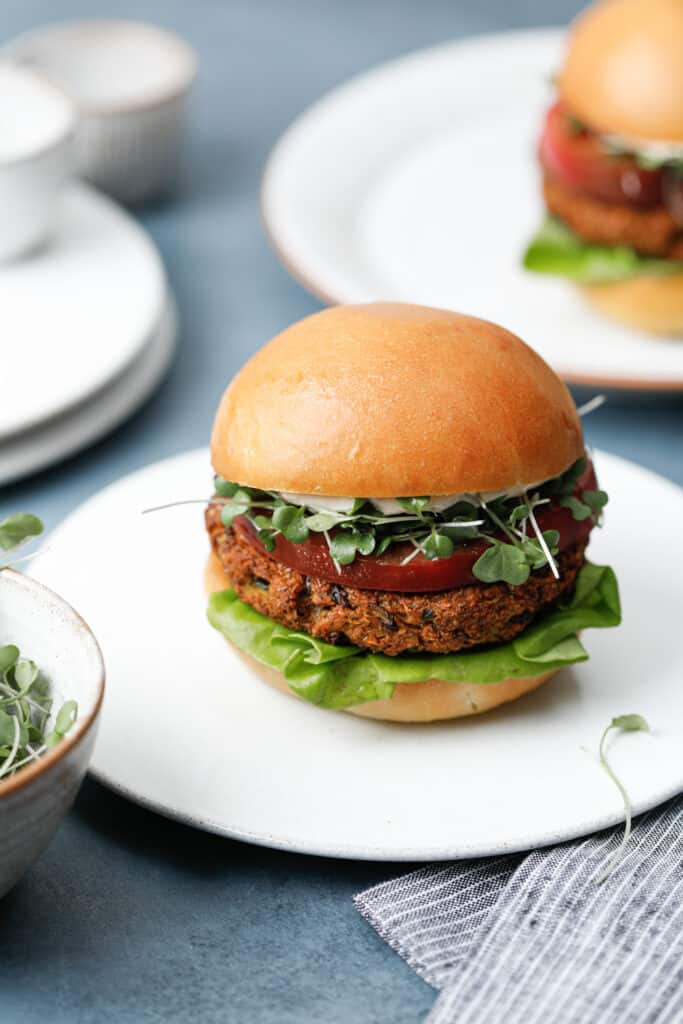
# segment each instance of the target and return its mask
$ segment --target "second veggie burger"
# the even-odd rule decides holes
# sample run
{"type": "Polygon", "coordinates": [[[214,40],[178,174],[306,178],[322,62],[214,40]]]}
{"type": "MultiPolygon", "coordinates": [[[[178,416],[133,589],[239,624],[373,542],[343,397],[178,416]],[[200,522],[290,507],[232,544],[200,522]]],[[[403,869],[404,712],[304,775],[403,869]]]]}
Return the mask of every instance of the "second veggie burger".
{"type": "Polygon", "coordinates": [[[583,286],[587,297],[604,313],[629,325],[657,333],[683,334],[683,0],[601,0],[578,18],[571,31],[565,61],[558,75],[558,98],[546,117],[539,148],[545,202],[550,217],[526,253],[525,264],[529,269],[563,275],[583,286]]]}
{"type": "Polygon", "coordinates": [[[585,547],[606,503],[584,445],[580,420],[568,390],[543,360],[514,335],[491,323],[445,311],[399,303],[329,308],[293,325],[260,350],[235,377],[220,403],[211,440],[216,489],[205,516],[212,550],[207,571],[210,621],[264,678],[314,704],[384,719],[423,721],[479,713],[535,689],[563,666],[587,659],[577,633],[588,626],[614,626],[620,620],[618,592],[613,570],[586,562],[585,547]]]}

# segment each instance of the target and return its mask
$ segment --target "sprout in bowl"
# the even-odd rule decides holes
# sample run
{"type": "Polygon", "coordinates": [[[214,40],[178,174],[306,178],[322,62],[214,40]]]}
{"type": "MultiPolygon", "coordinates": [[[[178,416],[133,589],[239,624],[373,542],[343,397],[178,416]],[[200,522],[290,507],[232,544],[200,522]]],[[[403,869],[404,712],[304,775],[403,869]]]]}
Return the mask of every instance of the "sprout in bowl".
{"type": "MultiPolygon", "coordinates": [[[[49,683],[34,661],[21,656],[20,648],[3,638],[0,624],[0,781],[12,775],[18,770],[36,760],[62,740],[75,722],[78,712],[77,701],[65,701],[52,721],[53,702],[49,683]]],[[[0,523],[0,548],[4,552],[15,550],[31,538],[44,532],[41,520],[30,514],[14,514],[0,523]]]]}
{"type": "MultiPolygon", "coordinates": [[[[91,759],[104,690],[104,666],[97,641],[83,619],[58,595],[4,563],[0,572],[0,898],[12,887],[46,847],[75,798],[91,759]]],[[[12,516],[0,523],[0,552],[13,550],[29,538],[42,533],[42,524],[34,516],[12,516]]]]}

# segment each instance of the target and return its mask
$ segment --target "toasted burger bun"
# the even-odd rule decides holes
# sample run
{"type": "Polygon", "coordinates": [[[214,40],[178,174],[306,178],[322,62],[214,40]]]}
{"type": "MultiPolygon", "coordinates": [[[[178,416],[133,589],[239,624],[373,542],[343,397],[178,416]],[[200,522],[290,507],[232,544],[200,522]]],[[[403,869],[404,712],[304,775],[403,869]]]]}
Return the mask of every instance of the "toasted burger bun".
{"type": "MultiPolygon", "coordinates": [[[[412,723],[443,720],[479,714],[516,699],[536,689],[553,676],[557,670],[551,670],[533,677],[511,679],[495,683],[485,684],[455,683],[432,679],[410,684],[397,684],[391,699],[372,702],[344,709],[354,715],[379,720],[412,723]]],[[[282,692],[299,699],[289,687],[283,674],[230,645],[234,651],[253,673],[282,692]]],[[[227,588],[231,584],[214,552],[209,555],[205,573],[206,592],[210,594],[227,588]]]]}
{"type": "Polygon", "coordinates": [[[570,34],[565,63],[559,77],[560,94],[573,113],[594,129],[647,140],[683,141],[683,3],[679,0],[601,0],[577,17],[570,34]]]}
{"type": "Polygon", "coordinates": [[[391,497],[495,491],[552,478],[570,466],[583,452],[582,428],[570,393],[549,366],[516,336],[494,324],[457,313],[406,304],[377,304],[332,307],[298,322],[273,339],[243,367],[224,394],[214,423],[211,459],[218,475],[252,487],[328,496],[391,497]]]}
{"type": "Polygon", "coordinates": [[[601,313],[630,327],[648,332],[676,337],[683,337],[683,273],[661,277],[643,275],[619,282],[582,286],[583,294],[601,313]]]}

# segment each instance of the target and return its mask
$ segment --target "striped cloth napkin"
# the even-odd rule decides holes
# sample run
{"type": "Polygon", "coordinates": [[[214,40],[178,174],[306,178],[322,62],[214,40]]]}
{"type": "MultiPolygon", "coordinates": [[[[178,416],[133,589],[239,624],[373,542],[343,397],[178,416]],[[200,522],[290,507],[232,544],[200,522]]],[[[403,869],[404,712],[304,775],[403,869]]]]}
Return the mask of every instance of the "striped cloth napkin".
{"type": "Polygon", "coordinates": [[[683,797],[638,818],[622,861],[601,885],[594,880],[622,839],[620,829],[528,854],[430,866],[372,888],[355,897],[356,908],[410,966],[441,993],[426,1021],[435,1024],[683,1024],[683,797]]]}

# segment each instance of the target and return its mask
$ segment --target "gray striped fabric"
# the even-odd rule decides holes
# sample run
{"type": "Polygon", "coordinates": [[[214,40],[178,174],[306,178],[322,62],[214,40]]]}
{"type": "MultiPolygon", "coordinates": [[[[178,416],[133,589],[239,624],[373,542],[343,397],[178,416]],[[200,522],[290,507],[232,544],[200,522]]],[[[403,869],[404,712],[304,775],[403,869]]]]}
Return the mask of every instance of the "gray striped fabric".
{"type": "Polygon", "coordinates": [[[428,1024],[523,1024],[683,1024],[683,798],[639,818],[622,862],[604,883],[596,886],[594,878],[622,838],[619,830],[520,856],[429,867],[375,887],[356,897],[356,906],[377,931],[421,976],[441,991],[428,1024]]]}

